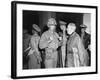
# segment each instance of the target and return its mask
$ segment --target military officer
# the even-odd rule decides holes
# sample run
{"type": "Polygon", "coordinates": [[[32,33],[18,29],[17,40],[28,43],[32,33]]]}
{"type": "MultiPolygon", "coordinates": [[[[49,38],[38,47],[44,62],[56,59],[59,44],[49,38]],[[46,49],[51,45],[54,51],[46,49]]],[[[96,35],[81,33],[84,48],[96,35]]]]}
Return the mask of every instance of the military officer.
{"type": "Polygon", "coordinates": [[[87,26],[84,24],[82,24],[80,25],[81,29],[81,37],[83,44],[89,55],[89,66],[91,63],[90,64],[91,60],[91,53],[89,52],[91,52],[90,48],[91,40],[90,41],[91,35],[86,32],[86,30],[87,26]]]}
{"type": "Polygon", "coordinates": [[[40,38],[40,35],[39,37],[38,32],[42,31],[41,30],[38,25],[34,24],[32,25],[33,29],[33,34],[30,41],[30,48],[31,48],[28,55],[29,55],[29,69],[37,69],[41,68],[40,64],[41,60],[41,56],[38,46],[40,38]]]}
{"type": "Polygon", "coordinates": [[[63,21],[58,22],[60,23],[60,27],[63,32],[63,36],[62,39],[63,43],[61,47],[62,57],[62,61],[63,67],[65,67],[65,63],[66,51],[66,44],[67,40],[66,31],[66,25],[67,23],[63,21]]]}
{"type": "Polygon", "coordinates": [[[90,34],[89,35],[86,31],[87,26],[83,24],[80,25],[81,29],[81,38],[84,45],[85,49],[88,49],[88,47],[90,44],[90,37],[91,39],[90,34]]]}
{"type": "Polygon", "coordinates": [[[70,35],[67,43],[67,67],[76,67],[83,66],[87,66],[88,60],[88,56],[87,52],[84,47],[81,39],[79,35],[75,32],[76,28],[76,25],[73,23],[69,23],[67,29],[67,33],[70,35]]]}
{"type": "Polygon", "coordinates": [[[49,29],[45,32],[42,34],[40,41],[39,46],[41,49],[45,49],[45,58],[44,65],[45,63],[45,68],[56,68],[57,64],[57,58],[58,54],[57,53],[57,49],[59,45],[59,37],[55,30],[56,28],[56,24],[57,26],[56,20],[53,18],[49,18],[51,19],[48,19],[47,25],[49,29]]]}
{"type": "Polygon", "coordinates": [[[28,59],[27,54],[28,56],[29,49],[28,49],[31,36],[28,32],[27,29],[24,29],[23,32],[23,69],[28,69],[28,59]]]}

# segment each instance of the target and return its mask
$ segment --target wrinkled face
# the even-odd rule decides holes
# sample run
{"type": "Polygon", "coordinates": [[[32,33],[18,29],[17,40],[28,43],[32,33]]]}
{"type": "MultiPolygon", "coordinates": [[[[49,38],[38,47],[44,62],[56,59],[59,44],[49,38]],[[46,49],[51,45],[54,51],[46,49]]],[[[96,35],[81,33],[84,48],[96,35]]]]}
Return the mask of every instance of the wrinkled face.
{"type": "Polygon", "coordinates": [[[70,35],[75,31],[76,27],[74,26],[68,25],[67,29],[67,33],[70,35]]]}
{"type": "Polygon", "coordinates": [[[50,25],[49,28],[51,30],[55,30],[56,26],[54,25],[50,25]]]}

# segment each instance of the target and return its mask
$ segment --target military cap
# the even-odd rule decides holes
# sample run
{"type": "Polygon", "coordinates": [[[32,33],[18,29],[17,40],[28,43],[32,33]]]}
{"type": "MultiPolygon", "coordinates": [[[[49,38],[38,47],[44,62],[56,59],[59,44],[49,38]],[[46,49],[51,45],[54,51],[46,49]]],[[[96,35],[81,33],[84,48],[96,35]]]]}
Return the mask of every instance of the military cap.
{"type": "Polygon", "coordinates": [[[40,32],[41,30],[38,25],[34,24],[33,23],[32,27],[35,31],[40,32]]]}
{"type": "Polygon", "coordinates": [[[48,26],[53,25],[57,25],[57,23],[55,19],[53,18],[49,18],[47,24],[48,26]]]}
{"type": "Polygon", "coordinates": [[[81,24],[80,27],[83,28],[87,28],[87,26],[83,24],[81,24]]]}
{"type": "MultiPolygon", "coordinates": [[[[66,25],[67,23],[63,21],[59,21],[60,25],[66,25]]],[[[60,26],[61,30],[65,30],[66,28],[66,26],[60,26]]]]}
{"type": "Polygon", "coordinates": [[[67,23],[63,21],[59,21],[60,25],[66,25],[67,23]]]}

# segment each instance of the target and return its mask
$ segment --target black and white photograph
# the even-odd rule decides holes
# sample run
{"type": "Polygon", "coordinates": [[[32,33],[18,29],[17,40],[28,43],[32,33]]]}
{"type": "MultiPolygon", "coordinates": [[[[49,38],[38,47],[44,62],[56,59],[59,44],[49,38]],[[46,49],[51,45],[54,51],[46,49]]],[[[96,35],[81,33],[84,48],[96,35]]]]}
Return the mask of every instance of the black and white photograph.
{"type": "Polygon", "coordinates": [[[13,32],[12,36],[13,40],[12,51],[12,78],[33,77],[40,77],[45,76],[43,77],[50,76],[70,75],[79,74],[86,74],[97,73],[97,54],[96,47],[97,49],[96,42],[96,38],[97,32],[96,34],[97,24],[97,12],[97,7],[95,6],[84,6],[67,5],[39,3],[33,3],[29,2],[29,3],[22,2],[18,2],[14,1],[16,2],[12,2],[12,28],[13,32]]]}
{"type": "Polygon", "coordinates": [[[90,56],[91,52],[90,48],[91,44],[91,31],[86,32],[87,28],[89,28],[90,31],[91,25],[90,26],[91,20],[91,14],[83,13],[65,13],[53,12],[35,11],[23,11],[23,69],[32,69],[51,68],[64,68],[73,67],[90,66],[91,64],[91,58],[90,56]],[[84,21],[83,19],[84,17],[84,21]],[[85,21],[86,20],[88,21],[85,21]],[[88,23],[85,23],[86,22],[88,23]]]}

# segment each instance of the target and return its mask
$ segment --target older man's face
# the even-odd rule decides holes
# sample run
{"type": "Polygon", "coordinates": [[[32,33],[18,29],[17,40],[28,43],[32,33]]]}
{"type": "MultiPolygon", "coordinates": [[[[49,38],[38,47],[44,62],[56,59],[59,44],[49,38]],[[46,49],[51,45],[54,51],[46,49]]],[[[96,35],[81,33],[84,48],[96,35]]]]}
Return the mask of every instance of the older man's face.
{"type": "Polygon", "coordinates": [[[67,32],[70,36],[75,30],[75,26],[68,25],[67,30],[67,32]]]}

